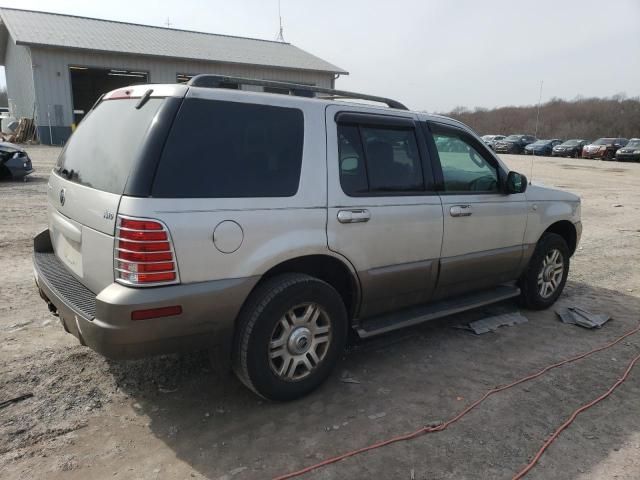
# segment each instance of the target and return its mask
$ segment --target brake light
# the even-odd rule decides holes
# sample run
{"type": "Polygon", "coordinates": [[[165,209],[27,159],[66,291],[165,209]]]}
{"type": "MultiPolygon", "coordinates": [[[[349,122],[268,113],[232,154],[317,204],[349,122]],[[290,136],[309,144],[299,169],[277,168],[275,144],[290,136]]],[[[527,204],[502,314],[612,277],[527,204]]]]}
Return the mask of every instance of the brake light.
{"type": "Polygon", "coordinates": [[[126,218],[119,215],[117,219],[114,258],[114,269],[116,281],[127,285],[144,286],[149,286],[178,283],[179,281],[174,251],[169,231],[163,223],[155,220],[126,218]]]}

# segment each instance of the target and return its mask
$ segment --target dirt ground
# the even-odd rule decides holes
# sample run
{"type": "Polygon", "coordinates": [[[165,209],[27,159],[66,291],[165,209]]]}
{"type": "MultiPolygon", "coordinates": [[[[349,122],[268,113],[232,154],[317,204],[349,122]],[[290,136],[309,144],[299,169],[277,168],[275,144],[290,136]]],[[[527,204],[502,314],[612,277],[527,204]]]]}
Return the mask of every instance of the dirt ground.
{"type": "MultiPolygon", "coordinates": [[[[583,199],[584,236],[572,263],[568,284],[558,305],[576,305],[614,317],[603,329],[592,331],[560,323],[552,311],[521,311],[530,321],[480,336],[452,327],[482,316],[485,312],[471,312],[353,345],[328,383],[305,399],[289,403],[264,403],[219,368],[212,368],[203,352],[127,362],[111,362],[83,347],[64,331],[37,295],[32,278],[31,255],[33,236],[45,227],[45,196],[48,173],[59,150],[37,146],[29,149],[37,172],[26,182],[0,182],[0,401],[31,392],[33,397],[0,409],[0,476],[5,479],[168,478],[261,479],[283,474],[331,456],[436,422],[448,419],[493,386],[507,383],[549,364],[606,343],[634,327],[640,319],[640,165],[566,159],[535,159],[534,180],[578,193],[583,199]]],[[[620,377],[630,359],[640,351],[640,334],[635,334],[618,345],[495,396],[448,429],[351,458],[304,476],[310,479],[351,478],[454,479],[479,478],[510,479],[575,408],[601,394],[620,377]]],[[[527,479],[640,479],[640,365],[613,395],[579,417],[550,448],[527,479]]],[[[504,156],[509,166],[530,176],[531,158],[504,156]]],[[[516,309],[515,302],[506,302],[488,310],[516,309]]]]}

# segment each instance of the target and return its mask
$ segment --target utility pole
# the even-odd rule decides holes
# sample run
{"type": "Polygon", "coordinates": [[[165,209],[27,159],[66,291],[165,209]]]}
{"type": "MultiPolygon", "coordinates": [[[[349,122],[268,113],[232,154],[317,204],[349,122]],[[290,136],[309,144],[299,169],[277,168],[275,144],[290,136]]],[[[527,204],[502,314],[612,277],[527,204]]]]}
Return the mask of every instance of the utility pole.
{"type": "MultiPolygon", "coordinates": [[[[535,135],[534,135],[537,140],[538,136],[538,131],[539,119],[541,100],[543,85],[543,80],[541,80],[540,85],[539,98],[537,107],[537,111],[535,131],[535,135]]],[[[535,154],[535,149],[532,156],[531,155],[530,170],[529,183],[531,184],[533,177],[534,160],[535,154]]]]}
{"type": "Polygon", "coordinates": [[[535,135],[533,135],[537,138],[539,118],[540,109],[542,92],[543,86],[543,80],[541,80],[540,87],[539,95],[539,99],[537,107],[537,115],[536,120],[535,135]]]}

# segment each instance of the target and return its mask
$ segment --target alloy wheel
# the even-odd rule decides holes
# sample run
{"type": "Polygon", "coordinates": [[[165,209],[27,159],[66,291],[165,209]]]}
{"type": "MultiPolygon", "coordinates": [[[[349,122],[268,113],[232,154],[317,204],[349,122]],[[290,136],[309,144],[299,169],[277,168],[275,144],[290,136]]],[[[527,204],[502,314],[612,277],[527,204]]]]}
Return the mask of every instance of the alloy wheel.
{"type": "Polygon", "coordinates": [[[309,303],[296,306],[287,311],[277,323],[272,333],[269,346],[269,360],[272,371],[280,378],[287,381],[298,381],[306,377],[319,366],[325,357],[328,351],[332,336],[330,319],[324,309],[315,303],[309,303]]]}
{"type": "Polygon", "coordinates": [[[562,281],[564,270],[564,261],[562,253],[557,249],[551,249],[543,259],[542,266],[537,278],[538,291],[541,297],[546,299],[550,297],[555,293],[562,281]]]}

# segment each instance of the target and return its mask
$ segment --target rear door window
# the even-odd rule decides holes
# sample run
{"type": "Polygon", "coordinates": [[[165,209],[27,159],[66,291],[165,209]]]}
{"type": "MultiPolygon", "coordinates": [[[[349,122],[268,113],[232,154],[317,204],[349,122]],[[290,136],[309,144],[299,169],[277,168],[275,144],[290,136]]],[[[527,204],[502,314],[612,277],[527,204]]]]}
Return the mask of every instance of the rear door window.
{"type": "Polygon", "coordinates": [[[184,100],[167,140],[156,174],[152,191],[152,196],[177,198],[287,197],[295,195],[298,189],[301,169],[304,131],[303,111],[292,108],[190,98],[184,100]]]}
{"type": "Polygon", "coordinates": [[[407,194],[424,192],[425,188],[421,159],[414,128],[401,128],[370,126],[347,124],[338,124],[338,144],[340,168],[340,180],[343,191],[350,196],[377,194],[407,194]]]}
{"type": "Polygon", "coordinates": [[[65,179],[103,191],[119,194],[123,193],[132,165],[137,159],[149,128],[164,99],[160,98],[151,98],[139,109],[134,108],[140,98],[128,99],[105,100],[99,104],[95,110],[85,117],[67,143],[59,158],[54,171],[65,179]]]}
{"type": "Polygon", "coordinates": [[[367,177],[365,161],[358,127],[354,125],[339,125],[338,130],[338,142],[340,173],[340,180],[343,191],[349,195],[354,195],[366,193],[369,189],[367,177]]]}
{"type": "Polygon", "coordinates": [[[391,191],[400,192],[423,191],[424,187],[421,164],[415,133],[413,129],[392,129],[372,127],[362,127],[362,137],[365,148],[367,161],[369,184],[370,191],[380,192],[391,191]]]}

